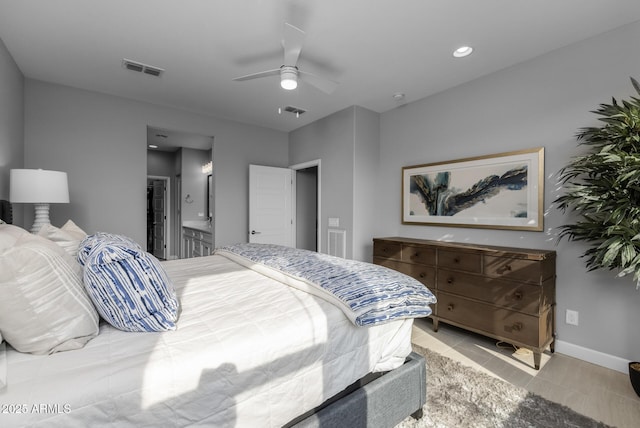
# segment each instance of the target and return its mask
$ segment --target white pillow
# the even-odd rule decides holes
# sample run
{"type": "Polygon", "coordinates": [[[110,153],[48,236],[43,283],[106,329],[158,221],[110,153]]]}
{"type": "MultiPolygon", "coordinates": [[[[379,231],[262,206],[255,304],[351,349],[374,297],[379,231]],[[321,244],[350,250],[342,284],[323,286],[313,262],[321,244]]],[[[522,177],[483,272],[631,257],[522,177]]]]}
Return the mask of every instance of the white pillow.
{"type": "Polygon", "coordinates": [[[30,234],[28,231],[17,226],[8,224],[0,224],[0,252],[1,252],[8,248],[12,247],[21,236],[30,234]]]}
{"type": "Polygon", "coordinates": [[[56,227],[50,224],[46,224],[41,227],[37,234],[54,242],[60,246],[66,251],[75,259],[77,255],[80,242],[88,235],[70,219],[60,228],[56,227]]]}
{"type": "Polygon", "coordinates": [[[79,272],[81,268],[62,248],[47,239],[28,233],[19,237],[13,246],[0,251],[0,330],[5,340],[18,351],[37,354],[46,354],[80,348],[87,342],[98,334],[98,315],[84,289],[79,272]]]}

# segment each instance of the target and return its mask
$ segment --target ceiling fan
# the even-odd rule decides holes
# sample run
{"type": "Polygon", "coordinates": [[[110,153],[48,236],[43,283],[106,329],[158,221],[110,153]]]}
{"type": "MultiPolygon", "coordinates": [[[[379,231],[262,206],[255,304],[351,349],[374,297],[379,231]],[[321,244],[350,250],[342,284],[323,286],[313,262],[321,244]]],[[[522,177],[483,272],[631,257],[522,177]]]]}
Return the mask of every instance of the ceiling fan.
{"type": "Polygon", "coordinates": [[[239,77],[232,79],[235,81],[242,81],[271,76],[280,75],[282,88],[288,90],[296,89],[299,79],[314,86],[324,92],[328,94],[332,93],[338,85],[338,82],[304,71],[300,70],[297,65],[298,59],[301,53],[305,32],[290,24],[284,23],[284,35],[282,43],[284,50],[284,61],[282,66],[276,69],[268,70],[239,77]]]}

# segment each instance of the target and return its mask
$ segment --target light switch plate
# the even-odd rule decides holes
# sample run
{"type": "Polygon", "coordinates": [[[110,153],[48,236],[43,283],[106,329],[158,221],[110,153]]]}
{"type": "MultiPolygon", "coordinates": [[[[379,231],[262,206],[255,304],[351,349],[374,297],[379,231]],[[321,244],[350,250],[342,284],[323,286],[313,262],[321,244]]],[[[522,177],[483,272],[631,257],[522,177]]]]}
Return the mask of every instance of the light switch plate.
{"type": "Polygon", "coordinates": [[[567,324],[578,326],[579,324],[579,315],[578,311],[571,310],[567,309],[566,312],[566,320],[565,320],[567,324]]]}
{"type": "Polygon", "coordinates": [[[339,218],[329,218],[328,221],[328,226],[331,227],[339,227],[339,218]]]}

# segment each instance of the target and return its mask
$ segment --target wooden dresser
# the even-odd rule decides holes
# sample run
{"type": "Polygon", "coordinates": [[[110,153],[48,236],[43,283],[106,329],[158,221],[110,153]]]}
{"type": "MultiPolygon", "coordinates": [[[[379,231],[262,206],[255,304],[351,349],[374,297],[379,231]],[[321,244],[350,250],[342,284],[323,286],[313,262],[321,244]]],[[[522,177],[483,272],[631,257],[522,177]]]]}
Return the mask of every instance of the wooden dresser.
{"type": "Polygon", "coordinates": [[[374,238],[374,263],[394,269],[416,278],[428,287],[438,298],[432,316],[435,332],[440,321],[519,346],[533,350],[535,368],[539,370],[542,352],[548,347],[554,352],[555,318],[555,251],[453,243],[397,237],[385,238],[374,238]]]}

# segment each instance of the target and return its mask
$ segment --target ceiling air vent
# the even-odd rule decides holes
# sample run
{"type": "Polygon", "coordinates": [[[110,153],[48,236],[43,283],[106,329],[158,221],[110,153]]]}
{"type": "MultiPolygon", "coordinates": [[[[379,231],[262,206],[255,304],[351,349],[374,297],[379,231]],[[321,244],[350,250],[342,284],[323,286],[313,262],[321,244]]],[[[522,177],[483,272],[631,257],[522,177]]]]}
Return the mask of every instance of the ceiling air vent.
{"type": "Polygon", "coordinates": [[[122,62],[124,68],[132,71],[139,72],[153,76],[160,77],[164,71],[164,69],[129,60],[124,58],[122,62]]]}
{"type": "Polygon", "coordinates": [[[284,111],[296,114],[298,117],[307,111],[305,110],[297,107],[291,106],[286,106],[285,108],[284,106],[284,111]]]}

